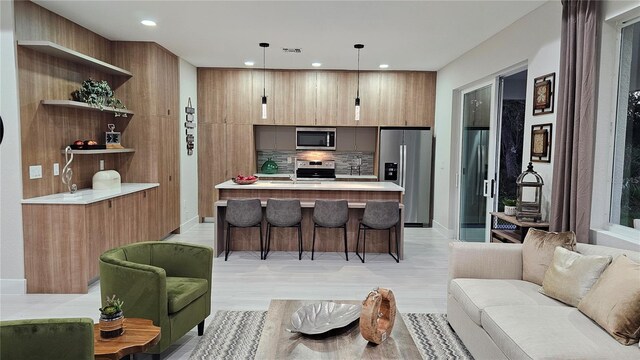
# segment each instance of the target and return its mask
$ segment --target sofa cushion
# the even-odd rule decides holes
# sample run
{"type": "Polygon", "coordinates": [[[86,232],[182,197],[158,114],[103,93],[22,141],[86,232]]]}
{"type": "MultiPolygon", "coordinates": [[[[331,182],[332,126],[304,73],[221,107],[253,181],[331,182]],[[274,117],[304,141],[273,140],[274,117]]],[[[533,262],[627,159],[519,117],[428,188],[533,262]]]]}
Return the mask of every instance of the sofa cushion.
{"type": "Polygon", "coordinates": [[[496,279],[466,279],[455,279],[451,281],[450,290],[451,295],[460,305],[465,312],[477,325],[481,325],[481,315],[484,309],[491,306],[514,305],[539,305],[564,306],[562,303],[543,295],[538,292],[539,286],[532,283],[520,280],[496,279]]]}
{"type": "Polygon", "coordinates": [[[166,282],[168,305],[168,312],[171,314],[179,311],[198,298],[206,293],[208,289],[208,284],[207,279],[179,277],[167,277],[166,282]]]}
{"type": "Polygon", "coordinates": [[[603,273],[591,290],[578,305],[578,309],[596,322],[612,335],[616,340],[625,345],[636,343],[640,337],[640,265],[624,256],[619,256],[603,273]]]}
{"type": "Polygon", "coordinates": [[[558,233],[552,232],[548,232],[531,228],[527,233],[522,246],[523,270],[523,280],[532,282],[541,286],[546,271],[553,258],[554,251],[557,246],[561,246],[574,252],[576,244],[576,237],[574,232],[564,232],[558,233]]]}
{"type": "Polygon", "coordinates": [[[542,284],[541,293],[563,302],[571,306],[576,307],[580,301],[591,288],[612,260],[611,256],[587,255],[582,255],[576,252],[570,251],[560,247],[556,247],[555,250],[553,260],[546,273],[542,284]]]}
{"type": "Polygon", "coordinates": [[[508,358],[515,359],[640,359],[640,349],[635,346],[624,346],[620,344],[611,337],[596,324],[575,308],[566,306],[519,306],[503,306],[486,308],[482,315],[482,326],[498,347],[508,358]]]}

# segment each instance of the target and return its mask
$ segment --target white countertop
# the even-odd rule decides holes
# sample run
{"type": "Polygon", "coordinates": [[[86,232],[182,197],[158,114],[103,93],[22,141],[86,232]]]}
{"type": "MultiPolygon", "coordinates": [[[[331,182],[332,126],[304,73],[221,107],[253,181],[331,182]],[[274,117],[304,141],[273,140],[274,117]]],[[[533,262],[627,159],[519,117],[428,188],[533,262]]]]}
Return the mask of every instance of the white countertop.
{"type": "Polygon", "coordinates": [[[351,181],[298,181],[294,184],[292,181],[274,180],[259,180],[253,184],[247,185],[238,185],[229,180],[215,186],[216,189],[225,189],[254,190],[258,189],[271,190],[317,190],[340,191],[383,191],[404,192],[403,188],[391,182],[377,182],[367,181],[363,182],[351,181]]]}
{"type": "MultiPolygon", "coordinates": [[[[337,174],[335,179],[372,179],[376,180],[378,179],[376,175],[355,175],[341,174],[337,174]]],[[[287,179],[289,178],[294,174],[290,173],[281,173],[273,174],[257,173],[253,175],[260,178],[262,177],[269,178],[280,178],[287,179]]]]}
{"type": "Polygon", "coordinates": [[[94,190],[89,188],[77,190],[73,195],[68,193],[61,193],[26,199],[22,199],[22,204],[50,204],[85,205],[113,198],[153,188],[158,187],[159,183],[122,183],[120,189],[114,190],[94,190]]]}

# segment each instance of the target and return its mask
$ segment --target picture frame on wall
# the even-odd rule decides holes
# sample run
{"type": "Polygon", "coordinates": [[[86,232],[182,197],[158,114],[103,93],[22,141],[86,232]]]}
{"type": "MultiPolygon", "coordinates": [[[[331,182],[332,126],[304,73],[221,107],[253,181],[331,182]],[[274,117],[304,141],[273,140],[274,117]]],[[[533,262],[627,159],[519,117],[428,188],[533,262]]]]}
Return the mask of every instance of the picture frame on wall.
{"type": "Polygon", "coordinates": [[[552,123],[545,124],[532,125],[531,132],[531,138],[530,161],[535,162],[540,162],[551,163],[551,155],[552,123]]]}
{"type": "Polygon", "coordinates": [[[555,73],[544,75],[534,79],[533,104],[533,114],[534,116],[546,114],[550,114],[554,112],[554,103],[555,73]]]}

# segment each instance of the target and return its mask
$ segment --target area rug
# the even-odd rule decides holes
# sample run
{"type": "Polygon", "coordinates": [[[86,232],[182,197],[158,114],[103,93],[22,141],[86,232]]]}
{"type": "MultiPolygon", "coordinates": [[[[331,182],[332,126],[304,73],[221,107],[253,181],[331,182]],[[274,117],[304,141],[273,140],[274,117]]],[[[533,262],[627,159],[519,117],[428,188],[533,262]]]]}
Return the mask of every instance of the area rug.
{"type": "MultiPolygon", "coordinates": [[[[252,360],[255,356],[266,316],[266,312],[260,311],[218,311],[213,318],[190,357],[194,360],[199,359],[252,360]]],[[[464,345],[447,323],[446,315],[440,314],[407,313],[402,315],[415,343],[424,359],[434,360],[449,359],[474,360],[464,345]]]]}

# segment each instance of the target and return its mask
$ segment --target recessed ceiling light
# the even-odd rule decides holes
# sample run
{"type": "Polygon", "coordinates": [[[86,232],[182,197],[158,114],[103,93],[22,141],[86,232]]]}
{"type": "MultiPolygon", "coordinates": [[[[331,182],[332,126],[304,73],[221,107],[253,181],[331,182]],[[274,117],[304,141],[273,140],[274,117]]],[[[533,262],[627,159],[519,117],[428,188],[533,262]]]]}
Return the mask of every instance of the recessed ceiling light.
{"type": "Polygon", "coordinates": [[[387,64],[381,64],[380,63],[379,68],[384,69],[388,68],[390,66],[387,64]]]}
{"type": "Polygon", "coordinates": [[[246,66],[254,66],[254,62],[252,61],[245,61],[244,64],[246,66]]]}
{"type": "Polygon", "coordinates": [[[315,62],[311,64],[313,67],[320,67],[322,64],[318,62],[315,62]]]}
{"type": "Polygon", "coordinates": [[[142,20],[141,23],[142,24],[146,26],[150,26],[151,27],[156,26],[156,23],[154,21],[150,20],[142,20]]]}

